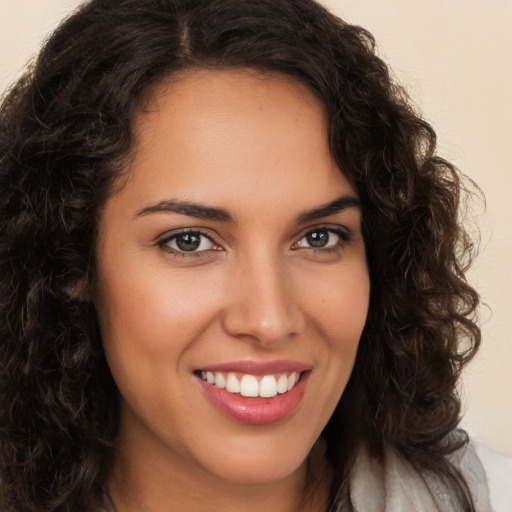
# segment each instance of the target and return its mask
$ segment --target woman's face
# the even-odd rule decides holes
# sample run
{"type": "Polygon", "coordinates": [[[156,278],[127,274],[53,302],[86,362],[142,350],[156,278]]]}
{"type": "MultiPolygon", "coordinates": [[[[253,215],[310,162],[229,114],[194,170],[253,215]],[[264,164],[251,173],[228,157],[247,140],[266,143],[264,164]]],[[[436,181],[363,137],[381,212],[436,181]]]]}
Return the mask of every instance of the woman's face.
{"type": "Polygon", "coordinates": [[[361,214],[355,189],[334,163],[328,145],[327,119],[321,102],[303,86],[289,78],[246,71],[191,71],[157,88],[135,120],[134,158],[127,171],[127,183],[108,200],[100,218],[95,299],[107,359],[121,396],[120,454],[125,461],[149,472],[171,473],[177,467],[182,475],[204,475],[238,483],[273,482],[298,472],[341,396],[351,372],[368,308],[369,280],[361,229],[361,214]]]}

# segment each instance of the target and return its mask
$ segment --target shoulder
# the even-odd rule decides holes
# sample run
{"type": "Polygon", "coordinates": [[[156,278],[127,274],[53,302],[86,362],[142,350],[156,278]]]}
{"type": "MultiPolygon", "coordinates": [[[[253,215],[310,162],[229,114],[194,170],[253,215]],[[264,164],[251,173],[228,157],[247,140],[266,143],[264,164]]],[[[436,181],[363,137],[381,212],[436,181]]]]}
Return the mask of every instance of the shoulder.
{"type": "Polygon", "coordinates": [[[487,479],[492,507],[493,512],[512,512],[512,458],[496,452],[488,448],[480,442],[472,442],[474,449],[484,469],[487,479]]]}
{"type": "Polygon", "coordinates": [[[472,493],[477,510],[494,511],[491,505],[491,500],[489,486],[486,472],[474,446],[474,442],[470,440],[466,443],[449,457],[450,462],[459,470],[464,477],[472,493]]]}
{"type": "MultiPolygon", "coordinates": [[[[459,507],[445,484],[434,474],[420,472],[409,462],[402,457],[393,448],[388,447],[383,461],[379,461],[362,452],[358,457],[351,476],[350,493],[354,508],[358,512],[376,511],[395,512],[428,512],[440,510],[458,511],[459,507]]],[[[450,461],[463,475],[471,491],[478,512],[512,512],[512,508],[492,508],[486,472],[473,444],[468,442],[450,456],[450,461]]]]}

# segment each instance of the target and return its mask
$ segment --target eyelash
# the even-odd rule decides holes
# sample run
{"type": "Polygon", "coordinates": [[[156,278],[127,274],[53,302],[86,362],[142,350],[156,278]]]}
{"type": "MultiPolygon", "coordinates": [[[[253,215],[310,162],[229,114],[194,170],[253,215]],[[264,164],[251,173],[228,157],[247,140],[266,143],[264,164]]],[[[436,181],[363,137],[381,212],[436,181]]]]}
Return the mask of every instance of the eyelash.
{"type": "Polygon", "coordinates": [[[316,253],[328,253],[341,251],[351,240],[351,234],[346,230],[345,230],[338,227],[320,226],[312,229],[308,229],[293,246],[293,248],[297,247],[296,250],[300,250],[298,244],[309,235],[313,233],[325,232],[331,235],[335,235],[339,238],[338,242],[328,246],[318,247],[305,247],[302,249],[316,253]]]}
{"type": "MultiPolygon", "coordinates": [[[[205,257],[212,251],[219,251],[223,249],[216,243],[212,236],[196,228],[187,228],[176,231],[157,242],[157,246],[162,250],[176,258],[197,257],[205,257]],[[193,235],[207,239],[215,248],[198,251],[196,250],[186,251],[171,247],[168,245],[180,237],[188,234],[193,235]]],[[[351,241],[351,234],[347,231],[338,227],[321,226],[306,230],[302,235],[292,246],[292,250],[305,250],[309,252],[320,253],[328,253],[340,251],[351,241]],[[339,237],[339,241],[331,245],[320,247],[301,247],[298,244],[309,235],[317,232],[325,232],[331,235],[335,235],[339,237]]],[[[203,241],[199,241],[199,248],[203,241]]]]}
{"type": "MultiPolygon", "coordinates": [[[[174,232],[168,236],[157,242],[157,246],[162,250],[170,254],[174,257],[180,258],[181,257],[203,257],[213,250],[217,251],[221,249],[210,249],[198,251],[197,250],[191,251],[186,251],[173,248],[168,245],[182,236],[187,235],[196,235],[200,237],[205,238],[216,247],[221,247],[213,239],[211,236],[196,228],[185,228],[174,232]]],[[[204,243],[200,240],[200,244],[204,243]]]]}

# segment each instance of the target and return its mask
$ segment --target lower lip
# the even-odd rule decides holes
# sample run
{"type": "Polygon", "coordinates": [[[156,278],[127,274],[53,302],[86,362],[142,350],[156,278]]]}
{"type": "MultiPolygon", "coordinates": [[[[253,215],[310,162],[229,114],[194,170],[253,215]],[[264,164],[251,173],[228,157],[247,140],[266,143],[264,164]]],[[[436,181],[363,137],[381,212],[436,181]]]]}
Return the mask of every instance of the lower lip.
{"type": "Polygon", "coordinates": [[[222,412],[233,420],[243,423],[255,425],[263,425],[277,422],[285,418],[293,412],[298,406],[304,395],[310,372],[303,372],[300,379],[292,389],[283,394],[279,394],[272,398],[247,397],[229,392],[205,381],[197,377],[200,384],[205,393],[212,403],[222,412]]]}

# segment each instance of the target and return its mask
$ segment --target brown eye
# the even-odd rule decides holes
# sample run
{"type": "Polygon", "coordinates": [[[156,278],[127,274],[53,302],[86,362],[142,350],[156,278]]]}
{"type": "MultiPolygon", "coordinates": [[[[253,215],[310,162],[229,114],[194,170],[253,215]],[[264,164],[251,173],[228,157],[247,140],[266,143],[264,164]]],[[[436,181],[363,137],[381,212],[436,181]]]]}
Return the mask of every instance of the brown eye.
{"type": "Polygon", "coordinates": [[[305,238],[309,246],[317,248],[320,247],[324,247],[328,245],[331,234],[325,230],[319,230],[313,231],[308,233],[305,238]]]}
{"type": "Polygon", "coordinates": [[[195,251],[200,247],[201,243],[201,235],[193,233],[189,234],[183,234],[176,237],[176,245],[180,250],[185,251],[195,251]]]}
{"type": "Polygon", "coordinates": [[[191,231],[174,234],[163,241],[159,245],[162,247],[178,252],[200,252],[214,249],[216,246],[210,238],[199,232],[191,231]]]}
{"type": "Polygon", "coordinates": [[[313,249],[333,249],[341,246],[346,242],[348,242],[350,237],[348,233],[340,229],[322,228],[318,228],[308,232],[298,240],[294,247],[296,248],[313,249]]]}

